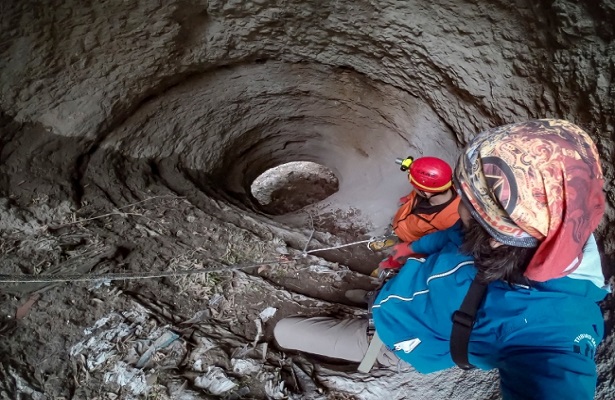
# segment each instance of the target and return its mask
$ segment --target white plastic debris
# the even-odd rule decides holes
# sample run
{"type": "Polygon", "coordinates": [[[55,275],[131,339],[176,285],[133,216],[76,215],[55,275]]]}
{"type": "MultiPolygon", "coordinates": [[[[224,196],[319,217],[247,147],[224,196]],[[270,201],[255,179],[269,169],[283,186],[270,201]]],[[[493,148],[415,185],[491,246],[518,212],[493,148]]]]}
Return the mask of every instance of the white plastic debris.
{"type": "Polygon", "coordinates": [[[264,322],[265,322],[275,315],[276,311],[277,313],[277,308],[271,307],[266,307],[259,315],[260,319],[264,322]]]}
{"type": "Polygon", "coordinates": [[[111,283],[111,280],[109,279],[102,278],[98,280],[96,280],[94,281],[92,287],[89,289],[92,290],[99,289],[104,286],[109,287],[110,287],[111,283]]]}
{"type": "Polygon", "coordinates": [[[232,359],[231,362],[234,373],[241,375],[250,375],[259,372],[262,366],[254,361],[247,359],[232,359]]]}
{"type": "Polygon", "coordinates": [[[193,370],[197,372],[204,372],[204,369],[203,360],[199,359],[195,361],[192,367],[193,370]]]}
{"type": "Polygon", "coordinates": [[[278,253],[284,255],[288,255],[289,253],[289,252],[286,246],[278,246],[280,247],[276,247],[275,250],[278,253]]]}
{"type": "Polygon", "coordinates": [[[134,395],[138,395],[146,393],[149,389],[146,377],[142,370],[134,368],[121,361],[114,365],[112,370],[104,374],[104,383],[114,383],[121,387],[130,391],[134,395]]]}
{"type": "Polygon", "coordinates": [[[256,326],[257,331],[254,339],[252,343],[252,348],[255,348],[257,345],[262,335],[262,325],[263,323],[261,319],[260,318],[256,318],[254,321],[256,326]]]}
{"type": "Polygon", "coordinates": [[[333,274],[337,272],[333,270],[329,264],[326,265],[310,265],[308,269],[311,273],[312,272],[327,274],[333,274]]]}
{"type": "Polygon", "coordinates": [[[284,382],[280,378],[279,374],[273,374],[270,372],[261,372],[257,377],[258,380],[265,383],[264,388],[268,399],[272,399],[279,400],[288,398],[285,388],[284,382]]]}
{"type": "Polygon", "coordinates": [[[136,364],[136,368],[143,368],[148,362],[153,355],[159,350],[168,346],[180,337],[172,331],[167,331],[162,334],[143,354],[140,358],[136,364]]]}
{"type": "Polygon", "coordinates": [[[200,376],[195,379],[194,384],[196,387],[206,390],[214,395],[222,395],[238,385],[229,379],[221,368],[217,367],[210,367],[205,375],[200,376]]]}
{"type": "Polygon", "coordinates": [[[98,321],[95,322],[94,326],[89,328],[85,328],[83,332],[85,336],[86,335],[90,335],[96,330],[100,328],[106,324],[111,318],[111,316],[101,317],[98,321]]]}
{"type": "Polygon", "coordinates": [[[110,316],[101,318],[94,326],[84,330],[84,335],[93,335],[73,345],[69,351],[69,353],[73,358],[82,353],[87,356],[86,368],[91,371],[103,364],[114,355],[116,354],[116,343],[124,337],[128,336],[131,331],[131,326],[126,323],[119,314],[111,314],[110,316]]]}
{"type": "Polygon", "coordinates": [[[206,358],[206,353],[212,349],[213,349],[219,346],[216,343],[209,339],[204,337],[197,337],[196,340],[198,344],[192,351],[189,357],[189,361],[192,365],[191,370],[198,372],[205,372],[207,367],[207,361],[203,360],[206,358]]]}
{"type": "Polygon", "coordinates": [[[212,296],[209,301],[209,306],[212,307],[216,305],[225,298],[223,296],[219,294],[216,294],[212,296]]]}
{"type": "Polygon", "coordinates": [[[84,331],[85,338],[72,346],[69,353],[79,365],[89,372],[103,373],[103,382],[119,386],[122,391],[122,399],[131,400],[139,398],[149,392],[152,387],[155,374],[148,375],[140,368],[136,368],[134,362],[140,367],[153,363],[158,364],[164,362],[168,365],[178,365],[184,357],[184,352],[178,335],[170,330],[168,326],[159,327],[148,318],[148,314],[143,307],[134,304],[133,309],[120,312],[114,312],[100,319],[84,331]],[[164,353],[164,358],[153,357],[159,352],[164,353]]]}
{"type": "MultiPolygon", "coordinates": [[[[8,372],[12,377],[17,389],[17,393],[26,394],[28,398],[35,400],[43,400],[47,399],[47,396],[31,387],[29,383],[18,374],[19,373],[9,366],[8,368],[8,372]]],[[[5,394],[5,392],[2,393],[5,394]]]]}

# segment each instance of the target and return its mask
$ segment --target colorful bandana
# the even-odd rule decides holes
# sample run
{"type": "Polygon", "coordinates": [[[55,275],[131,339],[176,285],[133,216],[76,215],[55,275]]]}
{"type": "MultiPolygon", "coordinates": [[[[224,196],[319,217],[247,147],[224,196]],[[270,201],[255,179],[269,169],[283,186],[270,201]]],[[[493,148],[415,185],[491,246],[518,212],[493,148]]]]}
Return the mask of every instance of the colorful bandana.
{"type": "Polygon", "coordinates": [[[581,260],[583,247],[590,235],[596,228],[605,210],[605,200],[602,188],[604,182],[597,149],[589,135],[577,126],[567,121],[550,119],[544,119],[493,128],[477,135],[466,148],[458,162],[454,176],[456,186],[474,218],[497,240],[508,245],[520,247],[539,247],[524,275],[533,281],[544,281],[568,275],[575,270],[581,260]]]}

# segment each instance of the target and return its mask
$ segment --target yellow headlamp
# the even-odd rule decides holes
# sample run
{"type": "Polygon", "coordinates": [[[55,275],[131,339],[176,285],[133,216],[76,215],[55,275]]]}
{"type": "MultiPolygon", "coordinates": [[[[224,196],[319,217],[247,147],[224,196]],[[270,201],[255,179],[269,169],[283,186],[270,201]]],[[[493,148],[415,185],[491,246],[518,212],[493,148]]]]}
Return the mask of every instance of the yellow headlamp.
{"type": "Polygon", "coordinates": [[[406,171],[407,171],[414,160],[413,157],[409,156],[408,157],[403,159],[401,158],[396,158],[395,162],[400,165],[400,170],[405,172],[406,171]]]}

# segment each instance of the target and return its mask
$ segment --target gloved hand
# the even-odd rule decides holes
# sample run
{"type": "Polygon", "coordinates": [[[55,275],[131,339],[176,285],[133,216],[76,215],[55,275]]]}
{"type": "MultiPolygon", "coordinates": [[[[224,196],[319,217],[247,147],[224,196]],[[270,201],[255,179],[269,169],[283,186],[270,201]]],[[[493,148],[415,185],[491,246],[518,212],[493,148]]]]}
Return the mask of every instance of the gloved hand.
{"type": "Polygon", "coordinates": [[[393,269],[400,268],[403,264],[398,262],[391,257],[392,256],[390,256],[380,262],[379,264],[379,268],[384,269],[393,269]]]}
{"type": "Polygon", "coordinates": [[[370,276],[375,277],[379,277],[381,271],[385,269],[396,269],[400,268],[403,264],[398,262],[395,260],[390,256],[385,259],[381,261],[376,269],[371,272],[370,276]]]}
{"type": "Polygon", "coordinates": [[[411,243],[407,242],[402,242],[392,247],[391,250],[392,255],[380,262],[378,268],[373,271],[370,276],[374,277],[378,277],[381,271],[385,269],[392,269],[401,268],[405,263],[409,257],[414,256],[419,256],[412,250],[411,243]]]}
{"type": "Polygon", "coordinates": [[[406,242],[402,242],[392,247],[391,258],[398,263],[403,265],[407,259],[407,258],[416,254],[411,247],[411,243],[406,242]]]}

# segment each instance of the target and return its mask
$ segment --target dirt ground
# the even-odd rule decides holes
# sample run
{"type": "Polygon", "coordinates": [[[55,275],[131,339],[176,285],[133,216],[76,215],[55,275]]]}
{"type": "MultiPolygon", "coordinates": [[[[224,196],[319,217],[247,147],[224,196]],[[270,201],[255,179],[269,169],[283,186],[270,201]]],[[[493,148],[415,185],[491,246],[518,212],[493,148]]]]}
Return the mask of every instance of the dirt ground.
{"type": "Polygon", "coordinates": [[[139,274],[160,271],[218,268],[269,261],[267,266],[166,278],[121,280],[95,279],[88,281],[57,283],[2,283],[0,355],[3,359],[0,388],[1,398],[62,399],[115,399],[270,398],[279,399],[299,396],[308,389],[315,395],[330,398],[352,398],[327,390],[309,377],[311,364],[300,357],[289,359],[272,345],[271,328],[283,316],[299,314],[359,315],[362,310],[344,305],[344,290],[355,287],[372,288],[374,281],[345,267],[311,256],[304,257],[273,234],[263,238],[204,211],[185,198],[171,193],[139,193],[141,200],[114,207],[103,197],[85,194],[82,208],[77,209],[69,202],[47,197],[23,206],[23,198],[4,200],[0,205],[2,226],[0,272],[5,275],[24,274],[32,275],[125,272],[139,274]]]}

